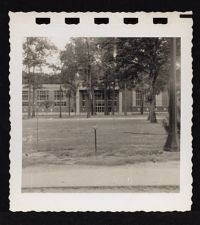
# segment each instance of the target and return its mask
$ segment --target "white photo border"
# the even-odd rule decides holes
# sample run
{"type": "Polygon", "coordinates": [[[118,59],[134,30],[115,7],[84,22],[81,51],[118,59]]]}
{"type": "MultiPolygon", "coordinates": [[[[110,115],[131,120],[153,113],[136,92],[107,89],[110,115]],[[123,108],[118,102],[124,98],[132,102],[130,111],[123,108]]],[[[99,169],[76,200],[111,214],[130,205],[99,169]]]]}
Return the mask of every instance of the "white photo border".
{"type": "MultiPolygon", "coordinates": [[[[191,52],[192,46],[192,19],[184,18],[180,18],[180,12],[159,13],[161,12],[151,13],[140,12],[136,13],[97,13],[93,12],[81,13],[56,13],[50,12],[44,13],[30,12],[26,13],[20,12],[9,12],[10,20],[10,73],[9,77],[10,81],[10,120],[11,124],[10,139],[10,207],[11,211],[91,211],[110,211],[114,212],[119,211],[185,211],[191,209],[192,199],[192,136],[191,132],[192,122],[192,56],[191,52]],[[52,36],[57,36],[65,34],[69,37],[168,37],[181,37],[181,116],[180,171],[180,193],[74,193],[21,193],[22,165],[22,101],[21,97],[22,83],[22,41],[24,37],[31,36],[45,37],[52,36]],[[35,23],[35,17],[51,17],[51,23],[47,25],[39,25],[35,23]],[[65,17],[79,17],[81,22],[77,25],[68,25],[64,23],[65,17]],[[123,23],[123,17],[137,17],[140,23],[133,25],[127,25],[123,23]],[[109,24],[101,25],[94,24],[94,17],[109,17],[109,24]],[[168,17],[168,24],[153,24],[153,17],[168,17]]],[[[192,14],[192,12],[184,12],[184,14],[192,14]]]]}

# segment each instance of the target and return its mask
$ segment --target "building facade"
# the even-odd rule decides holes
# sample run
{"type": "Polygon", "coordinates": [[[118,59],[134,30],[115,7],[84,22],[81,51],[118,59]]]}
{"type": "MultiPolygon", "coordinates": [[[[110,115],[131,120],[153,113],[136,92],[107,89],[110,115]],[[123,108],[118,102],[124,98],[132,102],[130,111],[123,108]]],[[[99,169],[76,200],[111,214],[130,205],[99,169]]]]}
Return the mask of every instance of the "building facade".
{"type": "MultiPolygon", "coordinates": [[[[35,97],[33,102],[33,95],[32,90],[29,97],[29,91],[27,86],[23,84],[22,97],[22,110],[25,114],[28,110],[28,106],[32,107],[33,103],[39,113],[44,113],[44,114],[49,112],[53,113],[59,112],[61,107],[62,112],[73,113],[77,115],[85,114],[87,111],[87,90],[84,88],[79,88],[74,96],[67,95],[66,89],[62,87],[58,84],[43,84],[41,88],[37,89],[35,92],[35,97]],[[30,103],[28,102],[30,98],[30,103]]],[[[142,94],[141,91],[133,89],[127,91],[116,89],[115,92],[114,105],[114,109],[115,113],[122,114],[125,110],[129,113],[140,113],[142,107],[144,112],[149,112],[149,104],[146,100],[145,94],[142,94]]],[[[168,92],[162,92],[156,96],[156,111],[161,112],[168,112],[168,92]]],[[[96,114],[100,114],[104,113],[105,107],[104,94],[104,90],[95,90],[94,93],[95,98],[95,102],[96,114]]],[[[108,111],[111,113],[112,99],[108,97],[108,111]]]]}

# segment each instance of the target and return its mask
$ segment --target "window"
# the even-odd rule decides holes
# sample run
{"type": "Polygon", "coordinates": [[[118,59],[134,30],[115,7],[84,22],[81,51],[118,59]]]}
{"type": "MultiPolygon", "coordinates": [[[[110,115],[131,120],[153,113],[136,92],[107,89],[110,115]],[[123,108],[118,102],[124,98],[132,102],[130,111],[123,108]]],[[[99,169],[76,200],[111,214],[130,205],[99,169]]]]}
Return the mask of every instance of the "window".
{"type": "Polygon", "coordinates": [[[86,98],[87,92],[85,91],[81,91],[82,96],[82,100],[86,100],[86,98]]]}
{"type": "Polygon", "coordinates": [[[55,104],[53,105],[58,106],[66,106],[66,102],[62,101],[63,102],[55,102],[55,104]]]}
{"type": "Polygon", "coordinates": [[[80,91],[81,101],[81,109],[82,111],[86,111],[86,104],[87,106],[86,102],[87,96],[86,98],[87,94],[87,91],[80,91]]]}
{"type": "Polygon", "coordinates": [[[167,92],[163,92],[162,95],[162,105],[167,107],[168,105],[168,93],[167,92]]]}
{"type": "Polygon", "coordinates": [[[141,91],[137,90],[136,93],[136,106],[141,106],[142,104],[142,95],[141,91]]]}
{"type": "Polygon", "coordinates": [[[85,107],[86,105],[85,101],[82,101],[82,106],[85,107]]]}
{"type": "Polygon", "coordinates": [[[61,90],[57,90],[55,91],[54,92],[54,99],[57,100],[63,100],[64,94],[63,96],[63,91],[61,90]]]}
{"type": "Polygon", "coordinates": [[[28,106],[28,102],[22,102],[22,106],[28,106]]]}
{"type": "Polygon", "coordinates": [[[136,90],[136,106],[142,106],[142,102],[144,106],[147,106],[148,104],[147,99],[148,91],[144,91],[144,92],[143,94],[140,90],[136,90]]]}
{"type": "Polygon", "coordinates": [[[104,92],[99,90],[97,91],[95,91],[95,95],[96,107],[96,112],[104,112],[104,92]]]}
{"type": "Polygon", "coordinates": [[[156,106],[163,106],[163,105],[162,102],[163,104],[162,99],[162,93],[159,93],[161,94],[156,95],[156,106]]]}
{"type": "Polygon", "coordinates": [[[28,91],[22,91],[22,101],[28,101],[28,91]]]}
{"type": "MultiPolygon", "coordinates": [[[[95,90],[94,92],[95,98],[94,96],[95,102],[96,112],[103,113],[105,109],[104,102],[105,104],[104,95],[104,91],[102,90],[95,90]]],[[[83,111],[83,112],[87,110],[87,91],[80,91],[81,95],[81,101],[80,105],[81,107],[81,111],[83,111]]],[[[117,111],[118,109],[118,98],[119,92],[117,91],[115,91],[114,102],[113,101],[114,107],[114,111],[117,111]]],[[[111,91],[109,95],[108,93],[108,98],[107,102],[108,106],[108,110],[111,111],[112,105],[112,93],[111,91]]]]}
{"type": "Polygon", "coordinates": [[[118,109],[117,110],[118,106],[118,91],[116,91],[114,92],[114,96],[111,95],[113,95],[113,91],[112,90],[108,96],[108,110],[111,111],[112,109],[112,104],[114,104],[114,111],[116,112],[118,109]],[[114,103],[112,100],[113,96],[114,98],[114,103]]]}
{"type": "Polygon", "coordinates": [[[37,93],[37,99],[40,101],[47,101],[49,98],[49,91],[47,91],[39,90],[37,93]]]}

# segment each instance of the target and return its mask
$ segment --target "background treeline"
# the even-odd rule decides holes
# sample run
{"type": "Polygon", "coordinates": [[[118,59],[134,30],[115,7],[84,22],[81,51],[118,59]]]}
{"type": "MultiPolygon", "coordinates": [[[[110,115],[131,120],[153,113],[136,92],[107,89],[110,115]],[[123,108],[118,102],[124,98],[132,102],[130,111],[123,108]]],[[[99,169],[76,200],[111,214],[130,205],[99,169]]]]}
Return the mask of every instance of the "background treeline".
{"type": "MultiPolygon", "coordinates": [[[[32,77],[35,76],[37,76],[37,79],[39,83],[44,84],[60,84],[60,74],[55,74],[50,76],[49,74],[45,73],[37,73],[33,75],[32,73],[32,77]]],[[[22,83],[24,84],[28,84],[28,75],[24,70],[22,73],[22,83]]]]}
{"type": "MultiPolygon", "coordinates": [[[[58,83],[67,90],[66,95],[70,98],[76,94],[77,90],[80,85],[86,88],[87,92],[87,118],[95,114],[95,99],[94,90],[98,88],[104,91],[104,104],[105,108],[104,113],[108,115],[108,98],[112,101],[111,111],[114,115],[114,109],[115,89],[123,90],[126,99],[126,93],[128,89],[136,88],[140,90],[143,97],[147,92],[147,99],[142,99],[148,101],[150,105],[149,117],[150,122],[156,122],[156,115],[155,111],[156,103],[155,97],[159,92],[168,88],[170,60],[170,38],[85,38],[87,37],[71,38],[66,45],[64,50],[60,51],[56,47],[48,38],[29,37],[25,39],[23,46],[23,63],[24,67],[23,76],[23,82],[27,84],[30,94],[32,91],[32,104],[29,100],[28,118],[35,116],[35,92],[42,84],[49,83],[58,83]]],[[[175,63],[180,62],[180,39],[177,38],[177,58],[175,63]]],[[[127,114],[125,100],[124,114],[127,114]]]]}

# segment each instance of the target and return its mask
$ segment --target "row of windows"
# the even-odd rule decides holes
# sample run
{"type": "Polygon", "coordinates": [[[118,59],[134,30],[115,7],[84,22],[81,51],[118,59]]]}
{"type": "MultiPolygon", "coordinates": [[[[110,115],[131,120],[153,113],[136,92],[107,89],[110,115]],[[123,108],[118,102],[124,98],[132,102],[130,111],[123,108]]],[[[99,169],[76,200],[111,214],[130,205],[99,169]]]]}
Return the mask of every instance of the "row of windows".
{"type": "MultiPolygon", "coordinates": [[[[146,92],[142,92],[137,90],[136,93],[136,106],[148,106],[149,104],[147,100],[147,97],[148,93],[146,92]]],[[[54,92],[54,100],[57,101],[56,103],[55,101],[55,106],[59,106],[60,104],[64,106],[66,105],[66,102],[64,101],[65,91],[57,90],[55,91],[54,92]],[[58,102],[59,101],[63,101],[62,102],[58,102]]],[[[102,91],[95,91],[95,95],[96,105],[100,107],[103,106],[104,106],[104,92],[102,91]]],[[[42,101],[48,101],[49,99],[49,91],[47,90],[38,90],[37,95],[37,99],[39,102],[42,101]]],[[[163,95],[159,97],[162,97],[158,99],[157,100],[157,105],[161,105],[166,106],[168,105],[168,97],[167,93],[163,93],[163,95]]],[[[28,105],[28,99],[29,101],[28,95],[28,91],[23,91],[22,94],[23,106],[28,105]]],[[[81,106],[84,107],[86,106],[86,99],[87,94],[86,91],[81,91],[81,106]]],[[[114,106],[115,105],[116,107],[118,100],[118,92],[115,92],[114,106]]],[[[109,97],[108,102],[108,104],[112,104],[110,102],[111,99],[109,97]]]]}
{"type": "MultiPolygon", "coordinates": [[[[104,91],[98,90],[94,92],[95,100],[103,100],[104,98],[104,91]]],[[[81,91],[81,94],[82,100],[86,100],[87,98],[87,91],[81,91]]],[[[114,99],[117,100],[118,96],[118,91],[115,91],[114,95],[114,99]]],[[[112,94],[114,93],[111,92],[109,93],[108,94],[108,99],[112,100],[111,99],[113,98],[112,94]]]]}
{"type": "Polygon", "coordinates": [[[67,105],[66,102],[55,102],[55,104],[53,105],[58,106],[66,106],[67,105]]]}
{"type": "Polygon", "coordinates": [[[24,101],[28,101],[29,100],[28,95],[28,91],[22,91],[22,100],[24,101]]]}
{"type": "MultiPolygon", "coordinates": [[[[54,102],[53,105],[56,106],[67,106],[67,103],[64,101],[60,102],[54,102]]],[[[22,101],[22,106],[28,106],[28,102],[24,101],[23,103],[22,101]]],[[[39,104],[40,106],[42,105],[40,104],[39,104]]],[[[46,106],[44,105],[43,105],[44,107],[46,106]]]]}
{"type": "Polygon", "coordinates": [[[56,90],[55,92],[54,90],[54,99],[57,100],[63,100],[64,96],[64,91],[60,90],[56,90]]]}
{"type": "MultiPolygon", "coordinates": [[[[37,100],[40,101],[48,101],[49,99],[49,91],[47,90],[41,90],[37,91],[37,100]]],[[[64,98],[65,91],[57,90],[55,91],[54,92],[54,100],[63,100],[64,98]]],[[[28,101],[29,99],[28,91],[22,91],[22,100],[24,101],[28,101]]]]}
{"type": "Polygon", "coordinates": [[[38,91],[37,94],[37,100],[41,101],[45,101],[49,100],[49,91],[38,91]]]}
{"type": "MultiPolygon", "coordinates": [[[[148,97],[148,92],[146,91],[142,92],[138,90],[136,92],[136,106],[149,106],[149,103],[147,99],[148,97]]],[[[160,95],[156,96],[156,105],[168,106],[168,96],[166,92],[163,92],[162,95],[160,95]]]]}

